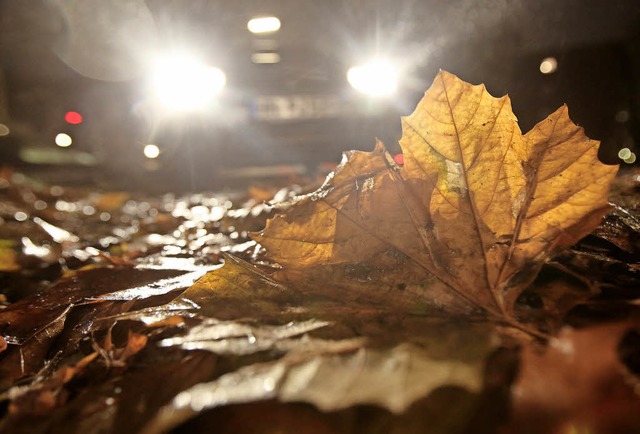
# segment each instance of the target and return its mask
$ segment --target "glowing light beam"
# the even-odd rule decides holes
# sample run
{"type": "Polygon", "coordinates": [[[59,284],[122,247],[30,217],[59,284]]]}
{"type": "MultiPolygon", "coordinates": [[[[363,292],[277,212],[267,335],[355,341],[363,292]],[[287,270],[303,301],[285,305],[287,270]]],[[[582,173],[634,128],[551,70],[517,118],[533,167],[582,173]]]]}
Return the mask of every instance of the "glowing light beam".
{"type": "Polygon", "coordinates": [[[254,18],[248,21],[247,26],[248,30],[252,33],[257,34],[261,34],[275,32],[279,30],[281,26],[281,22],[277,17],[273,16],[269,16],[267,17],[260,17],[254,18]]]}
{"type": "Polygon", "coordinates": [[[171,110],[182,111],[202,108],[212,102],[223,89],[226,83],[226,76],[221,69],[207,65],[197,59],[185,54],[178,54],[159,59],[156,64],[151,83],[155,94],[162,105],[171,110]]]}
{"type": "Polygon", "coordinates": [[[351,67],[347,73],[347,79],[351,86],[358,91],[364,94],[377,97],[384,96],[390,96],[396,92],[398,84],[398,73],[395,67],[391,63],[380,60],[375,60],[367,64],[351,67]]]}
{"type": "Polygon", "coordinates": [[[143,152],[146,158],[153,159],[157,158],[160,154],[160,150],[158,146],[154,144],[147,144],[144,148],[143,152]]]}

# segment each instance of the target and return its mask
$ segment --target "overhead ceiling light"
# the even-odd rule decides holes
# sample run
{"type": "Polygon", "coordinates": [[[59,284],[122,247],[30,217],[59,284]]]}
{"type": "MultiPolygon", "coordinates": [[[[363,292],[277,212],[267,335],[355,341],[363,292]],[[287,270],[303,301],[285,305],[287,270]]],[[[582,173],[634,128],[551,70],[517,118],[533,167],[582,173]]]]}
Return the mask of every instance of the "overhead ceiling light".
{"type": "Polygon", "coordinates": [[[10,128],[6,125],[2,123],[0,123],[0,136],[6,136],[10,134],[10,128]]]}
{"type": "Polygon", "coordinates": [[[391,63],[381,60],[375,60],[366,64],[352,67],[348,70],[347,79],[351,86],[358,91],[367,95],[374,96],[387,96],[391,95],[396,91],[398,84],[398,73],[395,67],[391,63]]]}
{"type": "Polygon", "coordinates": [[[197,59],[185,54],[177,54],[162,58],[157,61],[152,79],[153,90],[158,99],[166,108],[179,111],[202,108],[212,101],[222,90],[226,83],[226,77],[223,71],[218,68],[208,66],[197,59]]]}
{"type": "Polygon", "coordinates": [[[277,17],[273,16],[266,17],[262,17],[254,18],[248,21],[247,26],[248,30],[252,33],[257,34],[269,33],[278,31],[281,26],[281,22],[277,17]]]}

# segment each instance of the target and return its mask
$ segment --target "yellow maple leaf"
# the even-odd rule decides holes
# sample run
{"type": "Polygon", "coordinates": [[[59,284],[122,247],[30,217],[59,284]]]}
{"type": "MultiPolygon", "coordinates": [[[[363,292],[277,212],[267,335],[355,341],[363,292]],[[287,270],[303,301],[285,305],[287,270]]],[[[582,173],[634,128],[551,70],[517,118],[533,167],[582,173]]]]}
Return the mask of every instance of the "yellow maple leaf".
{"type": "Polygon", "coordinates": [[[607,209],[607,193],[618,166],[606,166],[597,160],[598,141],[591,140],[570,119],[565,105],[524,135],[520,131],[508,97],[493,98],[483,86],[473,86],[446,72],[440,72],[413,114],[402,119],[403,133],[400,143],[404,156],[404,166],[396,165],[380,142],[373,152],[349,152],[337,170],[318,191],[301,198],[286,212],[268,221],[266,228],[254,237],[267,251],[269,257],[283,266],[284,271],[299,278],[305,274],[329,275],[345,264],[371,264],[371,269],[394,268],[394,275],[419,273],[430,283],[401,296],[410,299],[424,298],[449,310],[480,308],[496,317],[511,318],[514,301],[552,253],[574,243],[594,229],[607,209]]]}

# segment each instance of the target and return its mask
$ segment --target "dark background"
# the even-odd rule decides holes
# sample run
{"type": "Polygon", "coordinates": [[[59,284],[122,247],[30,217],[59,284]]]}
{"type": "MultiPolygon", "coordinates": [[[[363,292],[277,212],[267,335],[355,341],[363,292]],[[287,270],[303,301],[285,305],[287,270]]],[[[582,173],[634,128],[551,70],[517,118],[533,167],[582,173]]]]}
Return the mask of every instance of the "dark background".
{"type": "Polygon", "coordinates": [[[239,182],[262,182],[272,174],[288,173],[287,167],[301,167],[312,175],[322,162],[338,162],[342,149],[370,149],[378,136],[394,150],[400,134],[400,116],[411,112],[439,69],[445,69],[472,83],[484,83],[493,95],[509,94],[524,132],[566,102],[573,120],[584,127],[589,136],[603,141],[602,160],[608,163],[618,163],[617,151],[625,146],[637,153],[640,93],[640,3],[636,0],[470,0],[427,1],[297,0],[270,1],[82,0],[0,0],[0,123],[10,126],[11,134],[0,138],[0,162],[51,182],[93,184],[103,187],[161,191],[220,188],[239,182]],[[357,100],[361,110],[336,119],[271,123],[250,118],[251,101],[262,95],[334,94],[357,99],[345,80],[347,67],[378,54],[394,60],[404,72],[399,92],[393,99],[382,101],[357,100]],[[213,111],[160,117],[148,106],[146,83],[151,53],[186,46],[227,73],[227,86],[213,111]],[[264,14],[279,16],[283,28],[274,35],[259,38],[245,30],[248,19],[264,14]],[[249,61],[261,38],[274,41],[283,60],[275,65],[255,65],[249,61]],[[540,61],[550,55],[558,60],[557,72],[546,75],[539,72],[540,61]],[[163,154],[156,160],[146,160],[141,151],[146,143],[157,143],[163,154]],[[62,131],[73,136],[73,146],[63,149],[54,146],[54,136],[62,131]],[[64,114],[71,109],[82,113],[85,122],[74,126],[65,123],[64,114]],[[242,171],[247,167],[279,167],[276,171],[242,171]]]}

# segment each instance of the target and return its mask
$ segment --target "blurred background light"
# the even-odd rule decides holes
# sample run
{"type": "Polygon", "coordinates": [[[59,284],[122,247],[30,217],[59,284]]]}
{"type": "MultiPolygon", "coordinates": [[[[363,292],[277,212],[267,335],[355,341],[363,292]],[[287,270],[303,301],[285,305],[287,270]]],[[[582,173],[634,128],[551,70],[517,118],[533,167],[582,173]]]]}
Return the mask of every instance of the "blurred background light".
{"type": "MultiPolygon", "coordinates": [[[[595,7],[602,0],[585,0],[585,7],[575,8],[572,2],[511,2],[500,0],[445,2],[366,2],[351,0],[340,2],[262,2],[260,6],[234,2],[203,1],[190,8],[177,1],[119,0],[118,5],[98,0],[53,0],[29,2],[0,2],[0,53],[0,121],[10,128],[10,134],[0,138],[0,165],[15,165],[53,184],[96,182],[114,189],[140,189],[152,191],[203,190],[241,183],[240,168],[294,164],[304,164],[312,175],[322,163],[336,163],[344,149],[369,150],[374,136],[386,142],[393,156],[401,151],[397,143],[402,133],[399,117],[411,113],[440,68],[456,74],[469,83],[483,83],[495,94],[511,93],[522,130],[528,130],[558,106],[567,102],[573,120],[602,142],[600,157],[608,164],[619,163],[631,169],[617,154],[625,146],[638,156],[640,89],[638,37],[638,0],[625,0],[595,7]],[[397,90],[389,97],[366,97],[362,92],[379,96],[395,86],[373,85],[380,74],[346,74],[349,66],[361,67],[373,59],[388,60],[397,72],[397,90]],[[197,72],[215,65],[228,75],[220,93],[206,104],[206,94],[188,72],[194,65],[197,72]],[[74,142],[64,150],[53,143],[56,133],[68,133],[74,142]],[[154,159],[144,157],[143,148],[151,142],[158,146],[161,154],[154,159]],[[68,124],[64,115],[72,110],[85,117],[80,125],[68,124]],[[160,74],[152,69],[160,56],[174,54],[164,59],[169,65],[160,74]],[[279,31],[262,25],[278,17],[279,31]],[[68,171],[68,164],[83,165],[79,171],[68,171]],[[145,173],[147,167],[159,167],[157,174],[145,173]]],[[[270,181],[276,175],[243,177],[242,183],[270,181]]]]}
{"type": "Polygon", "coordinates": [[[60,133],[56,135],[55,140],[55,144],[60,147],[69,147],[72,143],[72,138],[67,134],[64,133],[60,133]]]}
{"type": "MultiPolygon", "coordinates": [[[[66,152],[61,152],[57,149],[31,146],[20,149],[20,156],[21,160],[29,164],[36,165],[73,165],[90,167],[94,167],[100,163],[95,155],[88,152],[80,151],[75,151],[69,148],[66,152]]],[[[51,187],[53,191],[60,191],[54,188],[51,187]]],[[[51,193],[57,196],[60,194],[51,193]]]]}
{"type": "Polygon", "coordinates": [[[252,41],[252,46],[254,50],[261,51],[273,51],[277,50],[280,46],[277,40],[273,39],[257,38],[252,41]]]}
{"type": "Polygon", "coordinates": [[[10,131],[9,127],[6,125],[2,123],[0,123],[0,137],[9,135],[10,131]]]}
{"type": "Polygon", "coordinates": [[[77,112],[73,111],[70,111],[65,114],[65,121],[70,124],[75,125],[79,124],[83,122],[83,118],[81,114],[77,112]]]}
{"type": "Polygon", "coordinates": [[[624,160],[630,157],[631,155],[632,154],[630,149],[626,147],[621,149],[620,149],[618,153],[618,157],[623,160],[624,160]]]}
{"type": "Polygon", "coordinates": [[[618,157],[623,161],[628,164],[632,164],[636,162],[636,154],[629,149],[631,148],[625,147],[621,149],[620,149],[618,153],[618,157]]]}
{"type": "Polygon", "coordinates": [[[271,33],[279,30],[281,26],[281,22],[277,17],[273,16],[266,17],[262,17],[254,18],[248,21],[247,26],[248,30],[253,33],[256,34],[271,33]]]}
{"type": "Polygon", "coordinates": [[[185,54],[177,54],[162,58],[157,61],[152,78],[153,91],[163,106],[171,110],[181,111],[202,108],[214,100],[224,87],[226,83],[226,77],[223,71],[218,68],[209,66],[197,59],[185,54]]]}
{"type": "Polygon", "coordinates": [[[157,158],[160,154],[160,150],[158,146],[154,144],[146,144],[143,151],[146,158],[153,159],[157,158]]]}
{"type": "Polygon", "coordinates": [[[628,164],[632,164],[636,162],[636,154],[632,152],[631,152],[628,158],[623,159],[624,162],[628,164]]]}
{"type": "Polygon", "coordinates": [[[558,64],[556,58],[552,57],[547,57],[542,60],[539,67],[540,72],[544,74],[550,74],[554,73],[557,69],[558,68],[558,64]]]}
{"type": "Polygon", "coordinates": [[[625,123],[629,121],[630,116],[629,111],[625,110],[619,110],[615,115],[615,121],[619,123],[625,123]]]}
{"type": "Polygon", "coordinates": [[[252,53],[251,58],[252,62],[256,64],[275,64],[280,62],[281,58],[278,53],[270,52],[264,52],[260,53],[252,53]]]}
{"type": "Polygon", "coordinates": [[[391,63],[381,60],[375,60],[366,64],[352,67],[348,70],[347,79],[350,85],[359,92],[372,96],[388,96],[393,94],[397,90],[398,82],[398,73],[395,67],[391,63]]]}

